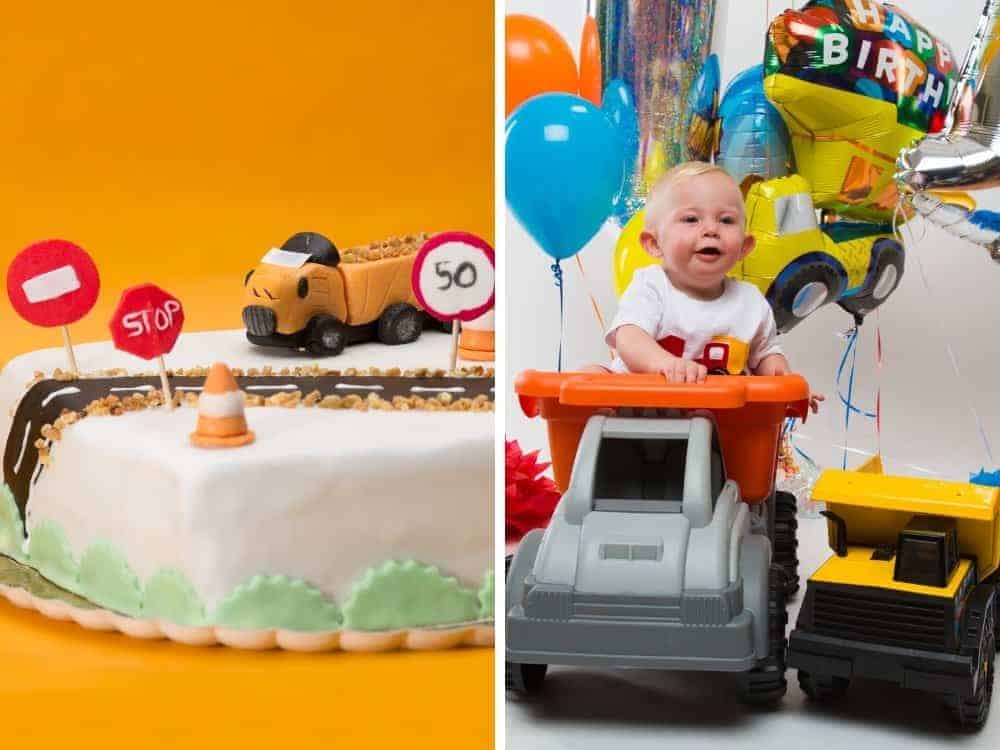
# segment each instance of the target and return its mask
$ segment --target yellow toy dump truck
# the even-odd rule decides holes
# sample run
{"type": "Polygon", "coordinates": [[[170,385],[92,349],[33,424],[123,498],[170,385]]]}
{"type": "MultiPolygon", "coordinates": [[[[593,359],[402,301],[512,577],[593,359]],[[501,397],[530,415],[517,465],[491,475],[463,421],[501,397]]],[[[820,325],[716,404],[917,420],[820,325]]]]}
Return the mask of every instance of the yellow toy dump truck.
{"type": "Polygon", "coordinates": [[[347,344],[376,339],[391,345],[411,343],[420,336],[428,316],[419,308],[411,283],[411,273],[416,254],[427,238],[424,234],[394,238],[340,252],[329,239],[318,233],[302,232],[292,236],[280,247],[268,251],[257,266],[245,276],[245,305],[242,315],[249,341],[257,345],[304,349],[316,355],[337,355],[347,344]]]}
{"type": "Polygon", "coordinates": [[[796,668],[803,692],[816,701],[842,696],[852,677],[874,678],[941,695],[959,726],[976,730],[984,725],[991,701],[996,640],[996,573],[1000,559],[998,516],[1000,489],[964,483],[884,475],[877,457],[857,471],[826,470],[813,490],[814,499],[826,503],[830,544],[835,553],[811,577],[788,647],[788,666],[796,668]]]}

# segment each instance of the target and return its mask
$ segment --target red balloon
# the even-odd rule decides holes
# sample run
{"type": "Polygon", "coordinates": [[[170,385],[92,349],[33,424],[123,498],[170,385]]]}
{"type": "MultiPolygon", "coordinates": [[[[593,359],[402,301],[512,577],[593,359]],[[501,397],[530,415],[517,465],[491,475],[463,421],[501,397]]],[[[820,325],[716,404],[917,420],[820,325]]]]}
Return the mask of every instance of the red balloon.
{"type": "Polygon", "coordinates": [[[508,115],[525,100],[539,94],[553,92],[577,93],[579,89],[579,77],[570,47],[553,27],[541,20],[527,15],[512,14],[506,16],[506,114],[508,115]]]}

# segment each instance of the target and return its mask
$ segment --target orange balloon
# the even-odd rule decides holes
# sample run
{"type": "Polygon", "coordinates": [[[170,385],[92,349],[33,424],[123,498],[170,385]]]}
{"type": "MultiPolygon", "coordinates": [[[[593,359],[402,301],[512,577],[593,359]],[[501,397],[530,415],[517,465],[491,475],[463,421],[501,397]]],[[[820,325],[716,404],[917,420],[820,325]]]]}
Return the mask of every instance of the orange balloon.
{"type": "Polygon", "coordinates": [[[579,81],[575,62],[570,47],[553,27],[541,20],[527,15],[512,14],[506,16],[506,114],[508,115],[528,98],[542,93],[557,92],[578,93],[579,81]]]}
{"type": "Polygon", "coordinates": [[[601,53],[599,36],[597,24],[593,17],[587,16],[582,35],[580,50],[580,95],[594,104],[598,107],[602,107],[601,72],[601,53]]]}

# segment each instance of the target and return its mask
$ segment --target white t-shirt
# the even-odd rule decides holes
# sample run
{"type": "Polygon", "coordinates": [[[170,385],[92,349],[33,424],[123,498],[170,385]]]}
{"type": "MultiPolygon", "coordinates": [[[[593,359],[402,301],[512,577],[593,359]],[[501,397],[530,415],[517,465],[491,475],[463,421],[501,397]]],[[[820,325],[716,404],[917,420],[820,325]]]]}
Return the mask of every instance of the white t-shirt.
{"type": "MultiPolygon", "coordinates": [[[[777,331],[772,309],[756,286],[726,277],[723,294],[715,300],[707,301],[696,299],[675,288],[661,266],[649,266],[635,271],[631,282],[621,297],[618,310],[606,336],[607,345],[614,347],[616,330],[625,325],[635,325],[645,331],[666,350],[675,355],[702,363],[710,370],[723,369],[732,374],[739,374],[757,367],[763,357],[782,352],[776,341],[777,331]]],[[[625,364],[616,354],[609,368],[614,372],[629,372],[625,364]]]]}

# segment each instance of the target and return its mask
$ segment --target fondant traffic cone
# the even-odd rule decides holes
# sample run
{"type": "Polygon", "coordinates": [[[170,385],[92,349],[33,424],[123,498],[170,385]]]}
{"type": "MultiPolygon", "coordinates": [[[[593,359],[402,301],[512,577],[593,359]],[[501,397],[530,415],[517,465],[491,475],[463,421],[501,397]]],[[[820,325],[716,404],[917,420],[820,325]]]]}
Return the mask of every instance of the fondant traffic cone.
{"type": "Polygon", "coordinates": [[[494,311],[490,311],[472,321],[462,323],[458,347],[459,358],[470,361],[494,361],[495,351],[494,311]]]}
{"type": "Polygon", "coordinates": [[[208,448],[221,447],[237,447],[254,442],[255,436],[248,428],[245,416],[244,395],[238,386],[229,368],[225,364],[217,363],[212,366],[206,379],[199,400],[198,408],[199,412],[196,430],[190,437],[191,441],[195,446],[208,448]]]}

